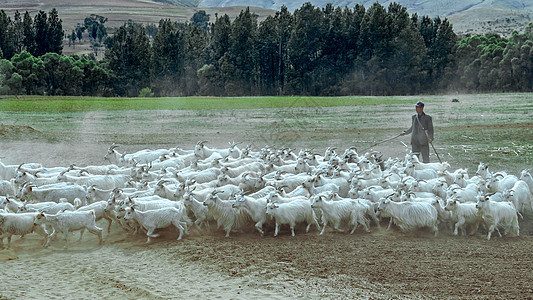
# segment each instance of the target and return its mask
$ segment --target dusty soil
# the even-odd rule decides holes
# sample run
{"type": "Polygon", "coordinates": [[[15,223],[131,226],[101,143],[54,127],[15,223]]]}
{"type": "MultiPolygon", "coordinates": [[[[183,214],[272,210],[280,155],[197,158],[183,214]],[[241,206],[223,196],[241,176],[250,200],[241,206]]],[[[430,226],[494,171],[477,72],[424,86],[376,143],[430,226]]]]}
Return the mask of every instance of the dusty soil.
{"type": "MultiPolygon", "coordinates": [[[[293,238],[285,227],[278,237],[273,237],[271,229],[263,238],[256,233],[234,233],[227,239],[221,231],[201,232],[194,230],[181,241],[176,241],[177,233],[170,229],[161,232],[162,236],[145,246],[145,236],[130,236],[114,224],[103,245],[98,245],[96,237],[87,232],[80,243],[77,233],[71,235],[71,248],[63,250],[63,240],[57,240],[47,249],[41,248],[39,236],[31,235],[21,239],[14,236],[12,250],[0,250],[0,299],[74,298],[121,299],[267,299],[357,299],[525,299],[533,297],[533,275],[531,271],[533,242],[532,215],[527,215],[521,222],[520,238],[495,237],[488,242],[483,231],[468,237],[457,237],[442,229],[437,238],[426,231],[403,233],[394,228],[389,231],[374,226],[370,234],[358,229],[354,235],[328,231],[321,237],[313,227],[308,234],[300,227],[293,238]]],[[[175,116],[163,111],[159,116],[163,122],[154,121],[147,133],[141,116],[132,113],[129,117],[119,118],[111,131],[101,126],[98,120],[112,117],[92,113],[81,119],[80,134],[75,138],[65,133],[64,138],[58,138],[55,129],[27,124],[0,127],[0,153],[3,163],[42,162],[45,166],[103,164],[102,158],[111,142],[118,140],[122,149],[128,152],[149,148],[180,146],[189,150],[197,140],[209,139],[209,145],[222,147],[232,140],[249,142],[255,134],[255,144],[262,147],[269,140],[291,142],[296,150],[306,144],[320,152],[328,145],[336,145],[341,149],[357,143],[366,146],[377,140],[356,129],[358,125],[353,123],[339,127],[341,134],[335,137],[330,129],[322,131],[318,122],[314,131],[301,131],[301,136],[276,136],[275,124],[263,139],[257,139],[257,132],[248,132],[243,127],[259,121],[251,111],[243,122],[240,116],[208,115],[208,119],[219,124],[199,126],[193,122],[186,128],[183,122],[172,126],[173,117],[185,121],[202,117],[193,113],[175,116]]],[[[397,128],[385,128],[377,138],[391,136],[407,125],[398,121],[397,128]]],[[[395,148],[379,147],[387,155],[402,156],[405,152],[402,145],[395,148]]],[[[410,110],[399,120],[410,114],[410,110]]]]}

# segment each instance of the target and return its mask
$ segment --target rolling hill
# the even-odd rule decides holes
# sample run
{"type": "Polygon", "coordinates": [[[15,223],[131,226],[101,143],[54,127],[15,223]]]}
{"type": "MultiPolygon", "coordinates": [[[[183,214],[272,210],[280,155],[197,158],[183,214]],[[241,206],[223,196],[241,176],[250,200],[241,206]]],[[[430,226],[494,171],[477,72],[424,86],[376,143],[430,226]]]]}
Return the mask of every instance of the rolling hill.
{"type": "MultiPolygon", "coordinates": [[[[63,21],[65,29],[73,28],[87,16],[91,14],[98,14],[108,18],[108,26],[120,26],[129,19],[146,23],[157,23],[160,19],[167,18],[179,21],[187,21],[197,10],[204,10],[213,17],[215,13],[228,15],[233,18],[245,7],[250,6],[251,11],[257,14],[260,20],[280,9],[283,4],[291,11],[300,8],[307,0],[284,1],[280,0],[112,0],[75,1],[63,0],[0,0],[0,6],[8,15],[12,15],[15,10],[28,11],[33,14],[40,10],[48,11],[55,7],[63,21]]],[[[454,26],[454,30],[459,34],[496,32],[508,37],[514,30],[521,31],[533,20],[533,1],[527,0],[376,0],[384,6],[388,6],[391,2],[396,2],[406,7],[410,13],[416,13],[433,17],[439,16],[448,18],[454,26]]],[[[362,4],[367,8],[377,1],[375,0],[311,0],[316,7],[325,7],[326,3],[331,3],[336,7],[353,7],[357,4],[362,4]]]]}

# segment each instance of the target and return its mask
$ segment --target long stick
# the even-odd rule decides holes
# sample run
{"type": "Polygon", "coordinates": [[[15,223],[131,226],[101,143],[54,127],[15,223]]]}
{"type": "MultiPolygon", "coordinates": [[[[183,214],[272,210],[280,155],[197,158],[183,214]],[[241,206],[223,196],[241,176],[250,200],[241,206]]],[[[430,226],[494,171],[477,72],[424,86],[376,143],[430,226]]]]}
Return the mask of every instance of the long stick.
{"type": "Polygon", "coordinates": [[[375,146],[386,142],[394,139],[402,135],[401,134],[401,133],[391,138],[386,139],[381,141],[374,144],[369,147],[362,150],[360,151],[363,152],[375,146]]]}
{"type": "MultiPolygon", "coordinates": [[[[436,150],[435,147],[434,147],[432,142],[430,142],[431,145],[440,163],[442,163],[442,161],[439,156],[439,155],[436,150]]],[[[429,142],[429,138],[428,136],[428,140],[429,142]]],[[[427,137],[427,132],[426,135],[427,137]]]]}
{"type": "Polygon", "coordinates": [[[431,145],[440,163],[442,163],[441,159],[440,159],[439,155],[436,150],[427,132],[422,125],[418,118],[418,113],[416,116],[417,121],[419,125],[422,129],[425,134],[427,139],[431,145]]]}

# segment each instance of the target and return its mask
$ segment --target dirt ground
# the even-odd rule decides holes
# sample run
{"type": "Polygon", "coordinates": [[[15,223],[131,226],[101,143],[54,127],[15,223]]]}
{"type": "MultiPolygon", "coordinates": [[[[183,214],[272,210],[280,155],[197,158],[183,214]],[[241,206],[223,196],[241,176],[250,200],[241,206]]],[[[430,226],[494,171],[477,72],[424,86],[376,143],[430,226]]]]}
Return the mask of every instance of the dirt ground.
{"type": "MultiPolygon", "coordinates": [[[[466,299],[488,298],[492,299],[531,298],[533,294],[531,265],[533,261],[533,241],[530,220],[526,219],[522,224],[521,236],[516,238],[495,237],[488,242],[482,232],[468,238],[452,236],[449,231],[442,231],[436,239],[430,232],[403,233],[395,229],[373,228],[370,234],[358,229],[354,235],[328,231],[321,237],[313,227],[308,234],[300,227],[293,238],[286,227],[277,238],[272,236],[272,229],[263,238],[256,233],[235,233],[227,239],[221,231],[204,232],[193,231],[181,241],[176,241],[177,233],[172,230],[162,231],[162,237],[145,246],[145,236],[130,236],[114,224],[110,235],[104,235],[105,243],[99,247],[96,237],[87,232],[81,242],[77,242],[77,234],[71,235],[71,248],[63,250],[64,241],[58,240],[47,249],[40,247],[40,236],[14,237],[12,250],[0,250],[1,269],[0,299],[62,298],[71,295],[81,298],[156,299],[251,299],[287,299],[291,298],[316,299],[351,299],[360,298],[383,299],[457,298],[466,299]]],[[[39,150],[55,158],[54,148],[41,145],[39,150]]],[[[27,142],[35,150],[34,142],[27,142]]],[[[100,225],[105,228],[105,220],[100,225]]]]}
{"type": "MultiPolygon", "coordinates": [[[[328,231],[321,237],[313,227],[309,233],[298,227],[294,238],[287,228],[283,228],[278,237],[272,237],[272,229],[263,237],[254,232],[233,233],[229,239],[220,231],[200,232],[195,229],[181,241],[176,241],[178,233],[170,229],[161,231],[162,236],[145,245],[146,237],[129,235],[114,224],[110,234],[104,234],[105,244],[98,245],[96,237],[87,232],[79,243],[77,233],[72,234],[70,248],[64,251],[62,240],[56,240],[47,250],[40,246],[40,236],[13,237],[12,250],[0,250],[0,299],[47,299],[72,297],[82,299],[295,299],[531,299],[533,295],[533,251],[532,216],[528,215],[521,222],[520,238],[494,237],[488,242],[483,231],[469,237],[455,236],[443,229],[437,237],[426,231],[403,233],[394,228],[389,231],[373,226],[371,234],[359,229],[352,235],[328,231]]],[[[0,155],[4,163],[41,162],[46,166],[102,164],[105,151],[113,139],[120,139],[122,149],[129,152],[149,148],[181,146],[189,150],[197,140],[209,139],[209,145],[222,146],[233,140],[247,140],[247,130],[204,127],[197,132],[181,133],[166,144],[151,138],[149,134],[130,133],[141,129],[130,123],[108,135],[95,122],[84,122],[83,137],[59,139],[40,139],[43,129],[25,125],[0,127],[0,155]]],[[[338,146],[349,146],[353,139],[332,137],[329,141],[339,141],[338,146]]],[[[312,141],[295,139],[295,148],[312,141]]],[[[97,120],[100,116],[90,115],[86,120],[97,120]]],[[[390,154],[399,155],[398,150],[390,150],[390,154]]],[[[226,122],[236,121],[238,117],[231,117],[226,122]]],[[[320,129],[312,134],[320,136],[320,129]]],[[[251,116],[246,122],[255,122],[251,116]]],[[[261,139],[256,145],[265,145],[261,139]]],[[[106,227],[105,220],[99,226],[106,227]]]]}

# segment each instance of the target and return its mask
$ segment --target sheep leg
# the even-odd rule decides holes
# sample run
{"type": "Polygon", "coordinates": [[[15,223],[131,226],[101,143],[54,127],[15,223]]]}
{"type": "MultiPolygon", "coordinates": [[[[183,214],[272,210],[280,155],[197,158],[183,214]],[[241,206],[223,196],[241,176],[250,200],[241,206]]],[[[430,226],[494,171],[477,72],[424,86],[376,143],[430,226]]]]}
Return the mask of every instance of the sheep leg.
{"type": "Polygon", "coordinates": [[[90,233],[97,235],[99,239],[99,244],[103,244],[102,231],[102,229],[98,227],[95,226],[90,228],[88,226],[87,229],[90,233]]]}
{"type": "Polygon", "coordinates": [[[454,235],[458,235],[458,229],[459,227],[464,225],[465,221],[465,219],[464,218],[460,218],[456,224],[455,223],[455,228],[453,233],[454,235]]]}
{"type": "MultiPolygon", "coordinates": [[[[498,233],[500,238],[502,237],[502,235],[498,227],[496,225],[495,229],[498,233]]],[[[505,234],[505,231],[504,232],[505,234]]]]}
{"type": "Polygon", "coordinates": [[[437,237],[438,233],[438,225],[436,224],[434,224],[433,227],[434,236],[437,237]]]}
{"type": "Polygon", "coordinates": [[[68,249],[69,245],[69,231],[67,230],[64,231],[65,237],[65,244],[64,249],[68,249]]]}
{"type": "Polygon", "coordinates": [[[154,238],[156,238],[160,236],[160,234],[156,234],[152,233],[154,232],[156,228],[149,228],[146,233],[147,236],[154,238]]]}
{"type": "Polygon", "coordinates": [[[201,228],[200,224],[206,219],[205,216],[204,216],[197,218],[194,223],[197,227],[200,231],[201,229],[201,228]]]}
{"type": "Polygon", "coordinates": [[[319,224],[317,219],[315,218],[317,217],[313,217],[313,222],[315,225],[318,231],[322,230],[321,229],[320,224],[319,224]]]}
{"type": "Polygon", "coordinates": [[[179,221],[177,222],[173,222],[174,226],[179,230],[179,235],[177,239],[177,240],[181,240],[184,232],[184,228],[179,221]]]}
{"type": "Polygon", "coordinates": [[[358,226],[358,224],[357,220],[353,219],[352,221],[352,225],[354,225],[353,229],[351,230],[350,234],[353,234],[358,226]]]}
{"type": "Polygon", "coordinates": [[[319,234],[319,235],[323,235],[326,229],[328,223],[326,219],[323,218],[323,225],[322,229],[319,234]]]}
{"type": "Polygon", "coordinates": [[[49,234],[45,243],[43,246],[44,248],[48,247],[52,239],[53,238],[54,238],[57,233],[56,229],[54,228],[56,227],[52,227],[52,231],[53,230],[51,234],[49,234]]]}
{"type": "Polygon", "coordinates": [[[258,221],[255,225],[255,228],[260,232],[261,236],[264,236],[264,231],[262,229],[262,221],[258,221]]]}
{"type": "Polygon", "coordinates": [[[183,227],[184,231],[185,234],[189,235],[188,224],[184,221],[180,221],[180,225],[183,227]]]}
{"type": "Polygon", "coordinates": [[[487,240],[490,240],[492,233],[496,227],[495,225],[491,225],[488,230],[487,240]]]}
{"type": "Polygon", "coordinates": [[[112,219],[108,217],[104,217],[108,222],[107,232],[109,235],[111,227],[113,221],[112,219]]]}
{"type": "Polygon", "coordinates": [[[469,232],[467,233],[472,236],[473,235],[475,234],[475,231],[476,233],[479,227],[479,222],[476,222],[473,226],[472,230],[469,232]]]}
{"type": "MultiPolygon", "coordinates": [[[[290,224],[291,234],[294,238],[295,234],[294,230],[295,224],[290,224]]],[[[309,223],[307,227],[308,227],[309,229],[310,225],[309,223]]]]}
{"type": "Polygon", "coordinates": [[[80,237],[78,241],[79,242],[81,242],[85,229],[86,228],[82,228],[80,233],[80,237]]]}
{"type": "Polygon", "coordinates": [[[277,236],[279,232],[279,223],[276,222],[275,229],[274,237],[275,236],[277,236]]]}
{"type": "Polygon", "coordinates": [[[365,231],[369,233],[370,231],[369,227],[368,220],[367,221],[364,217],[363,220],[360,222],[359,223],[364,227],[365,231]]]}
{"type": "Polygon", "coordinates": [[[232,227],[231,225],[229,226],[224,228],[224,229],[226,232],[226,233],[225,237],[228,238],[230,237],[231,227],[232,227]]]}
{"type": "Polygon", "coordinates": [[[393,218],[391,216],[388,226],[386,230],[388,230],[386,231],[390,230],[391,226],[393,222],[393,218]]]}
{"type": "Polygon", "coordinates": [[[334,224],[334,229],[338,231],[339,232],[344,232],[344,230],[340,228],[339,229],[340,223],[340,222],[338,219],[334,224]]]}
{"type": "Polygon", "coordinates": [[[380,223],[379,218],[377,217],[374,210],[370,208],[368,213],[375,223],[378,228],[382,227],[380,225],[380,223]]]}
{"type": "Polygon", "coordinates": [[[8,234],[7,238],[8,242],[7,250],[8,249],[10,249],[11,243],[12,234],[8,234]]]}
{"type": "Polygon", "coordinates": [[[153,232],[155,229],[156,228],[151,228],[146,232],[147,238],[147,239],[146,243],[150,243],[151,239],[151,237],[155,238],[159,236],[159,234],[153,234],[153,232]]]}

